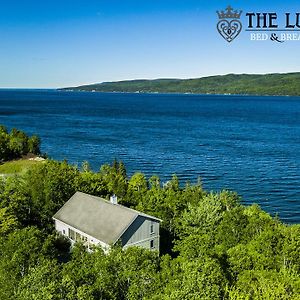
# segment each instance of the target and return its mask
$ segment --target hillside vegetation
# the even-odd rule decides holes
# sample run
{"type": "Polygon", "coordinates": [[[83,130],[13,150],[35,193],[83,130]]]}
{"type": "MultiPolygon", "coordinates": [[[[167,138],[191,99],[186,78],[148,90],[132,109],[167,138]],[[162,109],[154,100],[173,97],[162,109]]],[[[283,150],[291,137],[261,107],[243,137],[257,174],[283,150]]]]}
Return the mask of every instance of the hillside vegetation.
{"type": "Polygon", "coordinates": [[[240,74],[242,75],[231,74],[219,76],[213,76],[194,79],[167,79],[145,80],[135,80],[112,82],[105,82],[97,84],[87,85],[76,87],[70,87],[61,90],[88,91],[108,92],[153,93],[184,93],[207,94],[240,94],[263,95],[281,95],[300,96],[300,72],[296,73],[258,75],[240,74]]]}
{"type": "Polygon", "coordinates": [[[271,216],[256,205],[244,206],[236,193],[228,191],[210,192],[203,190],[201,183],[181,185],[175,175],[167,182],[163,184],[157,176],[147,178],[140,172],[128,177],[123,162],[114,161],[111,165],[103,165],[97,173],[90,170],[88,163],[84,163],[81,168],[69,165],[66,161],[60,162],[47,160],[29,168],[27,172],[12,177],[0,177],[0,300],[38,300],[42,299],[63,300],[191,300],[299,300],[300,290],[300,224],[288,225],[271,216]],[[52,217],[77,190],[108,199],[110,195],[116,194],[121,204],[162,219],[160,232],[161,246],[160,256],[156,252],[136,247],[130,247],[124,250],[117,245],[106,255],[100,247],[96,247],[92,253],[88,253],[83,244],[78,242],[69,253],[69,243],[56,233],[52,217]]]}
{"type": "Polygon", "coordinates": [[[191,300],[244,300],[281,299],[298,300],[300,292],[300,226],[283,224],[278,218],[273,218],[256,205],[244,206],[236,194],[228,191],[214,192],[207,192],[198,184],[181,187],[175,175],[167,184],[162,185],[159,178],[154,176],[149,179],[139,172],[128,178],[123,163],[102,166],[99,172],[94,173],[86,166],[81,170],[64,162],[48,161],[36,165],[18,177],[0,178],[0,299],[15,300],[53,299],[88,300],[106,299],[139,300],[191,300]],[[118,194],[121,204],[161,218],[161,256],[149,250],[134,247],[123,250],[116,245],[106,256],[101,248],[95,248],[94,253],[88,253],[82,244],[78,244],[68,254],[68,244],[55,233],[52,216],[77,190],[106,198],[113,193],[118,194]]]}

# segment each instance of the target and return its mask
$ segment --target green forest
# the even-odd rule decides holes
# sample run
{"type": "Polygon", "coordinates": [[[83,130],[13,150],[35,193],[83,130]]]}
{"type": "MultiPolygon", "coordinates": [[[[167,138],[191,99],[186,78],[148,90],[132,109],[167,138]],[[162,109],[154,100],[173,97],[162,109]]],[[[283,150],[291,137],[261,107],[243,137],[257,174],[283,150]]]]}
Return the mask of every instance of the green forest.
{"type": "Polygon", "coordinates": [[[270,216],[257,205],[245,206],[239,196],[232,191],[208,192],[203,190],[200,179],[196,184],[180,183],[175,174],[164,185],[157,176],[147,178],[140,172],[128,177],[124,164],[118,161],[103,166],[96,172],[92,171],[86,161],[79,167],[49,159],[42,163],[34,165],[24,174],[0,178],[0,300],[50,300],[135,299],[159,300],[164,299],[247,300],[262,299],[275,300],[282,299],[299,300],[300,290],[300,224],[290,225],[282,223],[279,218],[270,216]],[[161,228],[161,254],[134,246],[125,250],[115,245],[107,255],[97,246],[92,253],[88,253],[83,245],[78,242],[70,253],[68,242],[55,232],[52,215],[77,191],[107,198],[114,193],[119,197],[119,203],[162,219],[161,228]]]}
{"type": "Polygon", "coordinates": [[[61,90],[87,91],[110,92],[149,93],[181,93],[204,94],[228,94],[251,95],[281,95],[300,96],[300,73],[286,73],[284,74],[266,74],[262,75],[250,74],[232,74],[190,79],[167,79],[145,80],[133,80],[113,82],[105,82],[98,84],[94,84],[76,87],[70,87],[61,90]]]}
{"type": "Polygon", "coordinates": [[[24,132],[15,128],[13,128],[9,133],[5,127],[0,125],[0,162],[16,159],[20,158],[30,153],[36,155],[40,154],[40,140],[38,136],[34,135],[30,137],[24,132]]]}

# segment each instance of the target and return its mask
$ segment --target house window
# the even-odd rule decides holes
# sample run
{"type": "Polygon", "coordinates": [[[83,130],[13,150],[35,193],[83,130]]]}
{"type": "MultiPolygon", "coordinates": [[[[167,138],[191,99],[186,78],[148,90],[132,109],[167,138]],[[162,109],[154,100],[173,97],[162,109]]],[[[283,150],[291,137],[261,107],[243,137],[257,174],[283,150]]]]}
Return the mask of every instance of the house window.
{"type": "Polygon", "coordinates": [[[77,231],[76,233],[76,242],[80,242],[81,240],[81,236],[77,231]]]}
{"type": "Polygon", "coordinates": [[[154,232],[154,223],[155,222],[151,221],[150,228],[150,234],[153,234],[154,232]]]}
{"type": "Polygon", "coordinates": [[[65,236],[65,230],[63,228],[63,233],[65,236]]]}
{"type": "Polygon", "coordinates": [[[68,228],[68,236],[71,240],[75,241],[75,231],[71,230],[73,229],[68,228]]]}
{"type": "Polygon", "coordinates": [[[154,240],[150,240],[150,249],[153,249],[154,247],[154,240]]]}

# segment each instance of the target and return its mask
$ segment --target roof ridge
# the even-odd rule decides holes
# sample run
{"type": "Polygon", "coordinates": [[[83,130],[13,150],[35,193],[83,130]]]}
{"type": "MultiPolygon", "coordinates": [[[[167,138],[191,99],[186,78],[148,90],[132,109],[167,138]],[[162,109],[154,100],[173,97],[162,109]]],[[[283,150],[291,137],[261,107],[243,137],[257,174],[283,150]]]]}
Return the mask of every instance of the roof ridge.
{"type": "Polygon", "coordinates": [[[158,218],[147,214],[136,210],[125,206],[117,203],[118,204],[114,204],[112,203],[108,200],[104,198],[97,196],[85,193],[80,191],[76,191],[76,193],[80,193],[86,196],[91,197],[92,197],[98,200],[99,199],[107,204],[112,205],[110,206],[115,206],[120,208],[123,209],[130,211],[138,215],[150,218],[155,220],[162,221],[162,220],[158,218]]]}

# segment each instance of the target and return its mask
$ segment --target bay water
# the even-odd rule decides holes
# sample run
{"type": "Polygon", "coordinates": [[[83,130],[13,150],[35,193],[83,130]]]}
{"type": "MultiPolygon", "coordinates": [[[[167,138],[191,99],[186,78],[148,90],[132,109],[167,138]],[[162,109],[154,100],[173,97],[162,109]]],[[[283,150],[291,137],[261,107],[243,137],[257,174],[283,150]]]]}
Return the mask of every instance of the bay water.
{"type": "Polygon", "coordinates": [[[124,161],[129,175],[141,171],[148,177],[158,175],[164,183],[176,174],[182,184],[188,181],[195,183],[200,176],[205,190],[216,190],[227,189],[237,191],[245,204],[257,203],[273,215],[277,214],[286,223],[300,223],[300,97],[281,97],[162,94],[144,94],[71,92],[51,90],[1,90],[0,92],[0,123],[10,129],[16,127],[30,134],[38,134],[42,140],[42,152],[47,153],[49,157],[59,160],[67,159],[69,163],[80,165],[84,161],[88,161],[94,171],[98,171],[101,165],[117,159],[124,161]]]}

